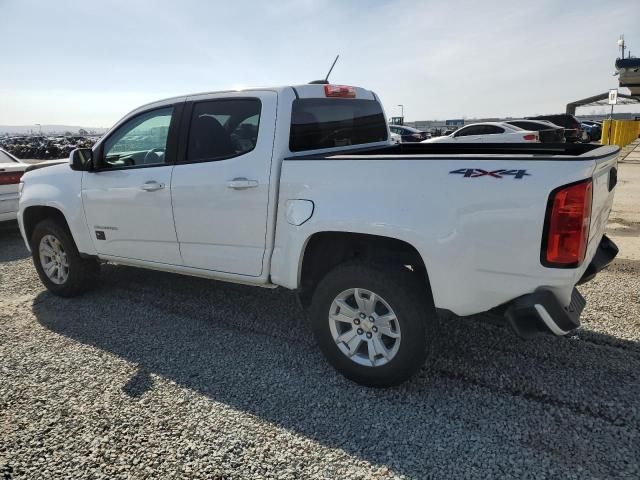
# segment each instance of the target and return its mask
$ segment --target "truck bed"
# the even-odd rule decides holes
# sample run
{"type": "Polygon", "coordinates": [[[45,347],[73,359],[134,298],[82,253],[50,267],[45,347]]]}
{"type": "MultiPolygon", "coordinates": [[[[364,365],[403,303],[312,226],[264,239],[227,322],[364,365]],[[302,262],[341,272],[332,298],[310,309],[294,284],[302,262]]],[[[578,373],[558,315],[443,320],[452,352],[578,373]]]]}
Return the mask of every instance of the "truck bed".
{"type": "MultiPolygon", "coordinates": [[[[459,315],[468,315],[487,310],[543,287],[554,292],[562,305],[569,305],[573,288],[585,272],[600,243],[612,203],[616,177],[616,158],[619,147],[584,144],[403,144],[381,148],[352,150],[289,157],[282,163],[280,203],[285,204],[288,199],[306,199],[314,203],[314,215],[301,227],[289,227],[285,220],[277,226],[276,252],[296,250],[285,242],[300,237],[300,250],[310,232],[327,230],[326,215],[342,229],[366,234],[398,238],[415,247],[423,259],[428,271],[436,307],[449,310],[459,315]],[[550,195],[556,188],[592,178],[593,196],[588,248],[585,262],[578,268],[547,268],[541,262],[542,240],[550,195]]],[[[287,276],[295,280],[298,272],[297,265],[287,276]]],[[[280,283],[296,285],[294,280],[280,283]]]]}

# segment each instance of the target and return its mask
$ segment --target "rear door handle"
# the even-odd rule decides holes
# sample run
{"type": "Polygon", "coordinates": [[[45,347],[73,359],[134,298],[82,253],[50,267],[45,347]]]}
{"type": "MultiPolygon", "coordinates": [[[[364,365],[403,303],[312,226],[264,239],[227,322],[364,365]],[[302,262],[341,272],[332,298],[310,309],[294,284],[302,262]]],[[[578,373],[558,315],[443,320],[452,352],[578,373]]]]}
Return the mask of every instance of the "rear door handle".
{"type": "Polygon", "coordinates": [[[259,182],[255,180],[250,180],[244,177],[239,177],[227,182],[227,187],[238,190],[257,187],[259,182]]]}
{"type": "Polygon", "coordinates": [[[140,188],[145,191],[150,192],[156,191],[164,188],[166,186],[162,183],[160,183],[156,181],[148,181],[143,184],[140,188]]]}

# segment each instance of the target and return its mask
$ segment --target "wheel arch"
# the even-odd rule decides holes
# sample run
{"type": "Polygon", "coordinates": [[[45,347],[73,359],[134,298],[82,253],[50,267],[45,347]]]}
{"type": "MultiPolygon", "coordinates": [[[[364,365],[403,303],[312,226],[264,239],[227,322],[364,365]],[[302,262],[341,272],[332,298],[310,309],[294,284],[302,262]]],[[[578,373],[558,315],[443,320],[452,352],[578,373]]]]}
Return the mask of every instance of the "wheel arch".
{"type": "Polygon", "coordinates": [[[35,227],[42,221],[46,219],[51,219],[55,220],[67,230],[74,237],[69,227],[69,224],[63,212],[57,208],[49,206],[35,205],[26,208],[22,214],[25,236],[30,244],[35,227]]]}
{"type": "Polygon", "coordinates": [[[337,231],[321,231],[313,234],[307,238],[302,251],[298,273],[298,283],[301,301],[305,305],[309,305],[313,290],[320,280],[330,271],[337,266],[343,263],[356,260],[405,268],[414,272],[424,288],[430,304],[434,305],[426,264],[418,250],[408,242],[397,238],[365,233],[337,231]]]}

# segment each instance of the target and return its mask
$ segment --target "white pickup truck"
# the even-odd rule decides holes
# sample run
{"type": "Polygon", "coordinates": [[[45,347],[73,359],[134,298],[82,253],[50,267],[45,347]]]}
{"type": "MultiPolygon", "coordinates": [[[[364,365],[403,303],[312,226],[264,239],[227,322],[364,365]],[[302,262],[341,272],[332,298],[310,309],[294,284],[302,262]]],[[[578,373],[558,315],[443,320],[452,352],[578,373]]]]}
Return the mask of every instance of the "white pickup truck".
{"type": "Polygon", "coordinates": [[[590,278],[612,261],[618,249],[603,235],[613,200],[618,147],[577,144],[391,144],[385,114],[375,93],[361,88],[321,84],[199,94],[164,100],[140,107],[123,118],[92,148],[73,151],[67,164],[31,166],[22,179],[18,216],[20,228],[42,282],[54,295],[73,296],[95,284],[101,261],[261,286],[295,289],[308,312],[317,343],[330,362],[347,377],[364,385],[383,386],[400,383],[413,375],[433,350],[441,311],[464,316],[495,309],[503,313],[509,324],[523,337],[544,330],[561,336],[578,327],[584,301],[574,286],[590,278]]]}

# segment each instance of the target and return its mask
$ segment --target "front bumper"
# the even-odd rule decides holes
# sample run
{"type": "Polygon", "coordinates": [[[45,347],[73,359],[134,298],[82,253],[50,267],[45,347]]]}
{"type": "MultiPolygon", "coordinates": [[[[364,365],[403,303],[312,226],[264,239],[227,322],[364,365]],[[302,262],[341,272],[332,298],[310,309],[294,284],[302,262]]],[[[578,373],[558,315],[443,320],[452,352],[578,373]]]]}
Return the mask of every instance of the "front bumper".
{"type": "MultiPolygon", "coordinates": [[[[570,304],[566,306],[561,305],[557,297],[549,290],[541,289],[533,293],[524,295],[510,302],[505,312],[505,317],[516,334],[525,339],[539,333],[548,332],[561,336],[566,334],[580,326],[580,316],[586,304],[585,300],[575,287],[572,293],[570,304]]],[[[594,278],[596,274],[610,264],[618,253],[618,248],[608,237],[604,235],[592,260],[578,283],[582,284],[594,278]]]]}

